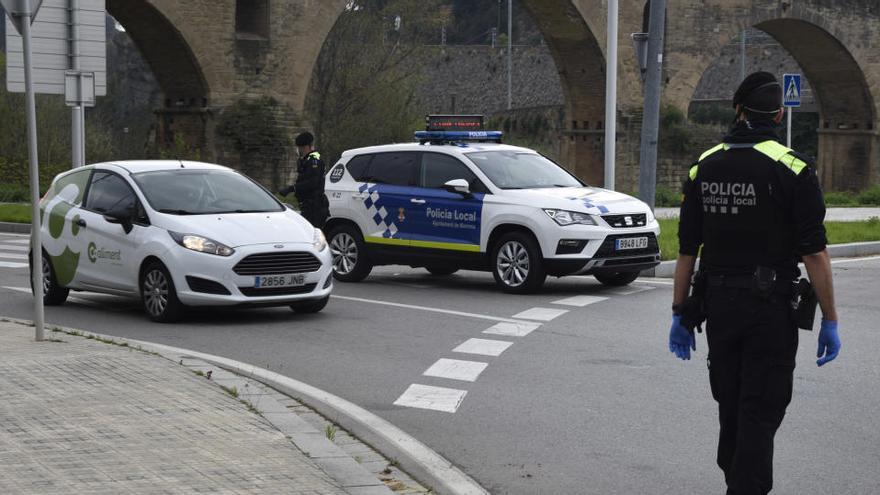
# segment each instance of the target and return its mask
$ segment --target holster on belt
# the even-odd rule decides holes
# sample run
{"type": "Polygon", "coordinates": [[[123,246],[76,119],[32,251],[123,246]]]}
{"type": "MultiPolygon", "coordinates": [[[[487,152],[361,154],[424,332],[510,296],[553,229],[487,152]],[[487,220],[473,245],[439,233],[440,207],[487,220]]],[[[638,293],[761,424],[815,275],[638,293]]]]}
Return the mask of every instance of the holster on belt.
{"type": "Polygon", "coordinates": [[[812,330],[813,328],[818,301],[817,295],[811,284],[807,279],[801,278],[794,286],[794,292],[792,300],[793,315],[796,324],[799,329],[812,330]]]}
{"type": "Polygon", "coordinates": [[[681,323],[687,330],[693,333],[695,328],[700,334],[702,330],[701,324],[706,320],[705,307],[705,299],[706,279],[705,275],[702,271],[698,271],[692,278],[690,295],[685,300],[682,304],[680,309],[681,323]]]}

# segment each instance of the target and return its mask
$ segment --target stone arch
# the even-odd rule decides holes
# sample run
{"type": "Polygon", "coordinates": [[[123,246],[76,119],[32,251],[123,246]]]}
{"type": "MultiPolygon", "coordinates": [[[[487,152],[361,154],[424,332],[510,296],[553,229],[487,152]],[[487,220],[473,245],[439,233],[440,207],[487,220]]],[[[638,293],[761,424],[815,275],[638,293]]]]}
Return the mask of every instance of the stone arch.
{"type": "MultiPolygon", "coordinates": [[[[880,86],[859,58],[864,50],[855,39],[856,34],[839,32],[834,26],[848,27],[857,33],[860,23],[868,22],[855,11],[853,20],[843,19],[831,26],[821,8],[800,2],[797,8],[757,9],[720,29],[715,25],[715,31],[706,34],[704,46],[693,59],[694,52],[679,45],[671,50],[667,76],[666,101],[686,111],[701,78],[725,44],[744,28],[755,27],[775,38],[797,61],[813,88],[820,112],[818,169],[825,189],[858,190],[878,179],[878,165],[877,101],[871,90],[880,86]]],[[[865,36],[865,44],[870,43],[871,36],[865,36]]]]}
{"type": "Polygon", "coordinates": [[[210,89],[199,60],[177,24],[149,0],[107,0],[106,9],[126,30],[150,67],[164,96],[164,107],[156,109],[157,125],[154,145],[172,145],[179,135],[190,147],[202,150],[209,150],[207,127],[209,121],[207,108],[209,104],[210,89]]]}

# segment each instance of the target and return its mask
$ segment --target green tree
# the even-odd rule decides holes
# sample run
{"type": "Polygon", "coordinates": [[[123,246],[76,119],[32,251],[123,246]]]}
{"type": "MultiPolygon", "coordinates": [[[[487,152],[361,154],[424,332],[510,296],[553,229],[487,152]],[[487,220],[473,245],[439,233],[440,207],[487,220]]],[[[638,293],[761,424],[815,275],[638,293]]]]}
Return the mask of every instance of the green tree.
{"type": "Polygon", "coordinates": [[[422,116],[417,113],[413,96],[421,70],[412,60],[420,46],[449,19],[449,8],[442,8],[440,0],[357,0],[350,3],[335,25],[323,47],[310,84],[310,99],[307,105],[307,113],[313,125],[318,145],[329,161],[336,160],[344,150],[361,146],[400,141],[409,141],[422,116]]]}

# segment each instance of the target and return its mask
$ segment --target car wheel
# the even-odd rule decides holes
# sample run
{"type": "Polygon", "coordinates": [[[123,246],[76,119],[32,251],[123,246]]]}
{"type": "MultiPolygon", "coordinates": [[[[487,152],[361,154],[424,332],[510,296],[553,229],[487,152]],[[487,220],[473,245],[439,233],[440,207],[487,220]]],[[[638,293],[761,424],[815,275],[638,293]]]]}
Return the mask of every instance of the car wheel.
{"type": "MultiPolygon", "coordinates": [[[[44,305],[51,306],[62,305],[66,300],[70,290],[58,284],[56,274],[49,257],[44,253],[42,253],[43,301],[44,305]]],[[[33,292],[32,276],[31,278],[31,288],[33,292]]],[[[33,268],[31,263],[31,269],[33,268]]]]}
{"type": "Polygon", "coordinates": [[[637,279],[641,272],[634,271],[632,272],[597,273],[593,276],[603,285],[615,287],[621,286],[625,286],[637,279]]]}
{"type": "Polygon", "coordinates": [[[184,307],[177,296],[173,281],[167,269],[162,263],[154,261],[145,268],[141,280],[141,291],[143,306],[145,311],[151,320],[164,323],[176,321],[182,316],[184,307]]]}
{"type": "Polygon", "coordinates": [[[437,276],[447,276],[452,274],[458,271],[458,268],[447,267],[435,266],[429,266],[424,268],[432,275],[437,276]]]}
{"type": "Polygon", "coordinates": [[[372,269],[372,265],[367,256],[365,243],[358,229],[350,225],[341,225],[331,230],[329,241],[333,262],[333,274],[336,279],[345,282],[358,282],[367,277],[372,269]]]}
{"type": "Polygon", "coordinates": [[[321,299],[305,301],[292,304],[289,306],[295,313],[310,314],[319,312],[329,303],[329,295],[321,299]]]}
{"type": "Polygon", "coordinates": [[[502,236],[495,245],[492,254],[493,275],[498,286],[506,292],[515,293],[529,293],[534,292],[540,288],[546,279],[546,275],[540,250],[535,240],[530,236],[521,232],[512,232],[502,236]]]}

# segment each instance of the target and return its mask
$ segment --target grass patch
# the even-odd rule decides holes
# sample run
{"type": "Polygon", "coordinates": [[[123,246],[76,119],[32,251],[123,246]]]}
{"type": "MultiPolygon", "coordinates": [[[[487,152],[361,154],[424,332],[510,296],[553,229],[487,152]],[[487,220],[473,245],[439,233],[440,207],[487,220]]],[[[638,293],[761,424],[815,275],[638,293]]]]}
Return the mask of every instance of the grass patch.
{"type": "MultiPolygon", "coordinates": [[[[880,241],[880,218],[873,217],[868,220],[856,222],[825,222],[826,231],[829,244],[839,244],[855,242],[880,241]]],[[[661,230],[659,242],[663,260],[676,259],[678,252],[678,219],[659,219],[661,230]]]]}
{"type": "Polygon", "coordinates": [[[4,222],[27,223],[31,223],[31,208],[30,204],[14,203],[6,203],[4,204],[0,204],[0,221],[4,222]]]}
{"type": "Polygon", "coordinates": [[[325,435],[332,443],[335,439],[335,436],[338,430],[336,426],[332,424],[329,424],[325,426],[325,435]]]}
{"type": "Polygon", "coordinates": [[[220,384],[220,388],[230,395],[235,398],[238,398],[239,394],[238,390],[236,386],[229,387],[221,385],[220,384]]]}

